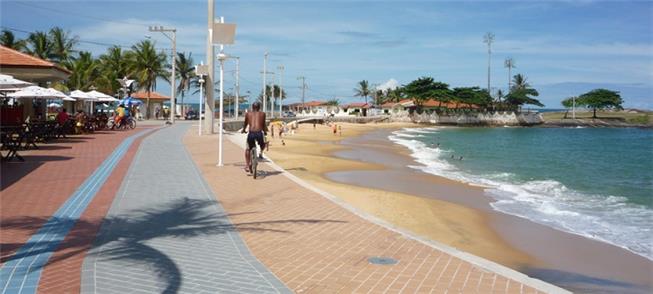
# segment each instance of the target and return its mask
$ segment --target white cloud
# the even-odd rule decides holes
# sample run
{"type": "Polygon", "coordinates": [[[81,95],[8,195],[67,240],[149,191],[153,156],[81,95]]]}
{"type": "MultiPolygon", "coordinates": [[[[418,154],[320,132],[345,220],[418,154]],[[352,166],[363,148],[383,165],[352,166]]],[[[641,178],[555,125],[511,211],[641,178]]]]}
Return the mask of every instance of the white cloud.
{"type": "Polygon", "coordinates": [[[377,90],[380,90],[385,91],[389,89],[395,90],[399,85],[399,82],[393,78],[392,78],[387,81],[383,83],[376,87],[377,90]]]}

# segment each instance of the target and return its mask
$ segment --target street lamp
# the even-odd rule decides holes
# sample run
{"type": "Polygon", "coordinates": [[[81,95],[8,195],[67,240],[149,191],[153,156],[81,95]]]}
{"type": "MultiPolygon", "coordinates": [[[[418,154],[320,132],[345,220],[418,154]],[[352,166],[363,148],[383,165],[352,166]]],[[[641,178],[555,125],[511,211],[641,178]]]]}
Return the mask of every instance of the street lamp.
{"type": "Polygon", "coordinates": [[[265,113],[267,109],[266,107],[266,103],[267,97],[266,90],[267,85],[266,81],[266,77],[268,73],[267,70],[267,61],[269,54],[270,53],[266,51],[264,54],[264,58],[263,71],[262,73],[263,77],[263,112],[265,113]]]}
{"type": "MultiPolygon", "coordinates": [[[[165,28],[162,26],[150,26],[149,29],[150,32],[160,32],[172,42],[172,46],[171,61],[172,65],[171,78],[171,97],[170,101],[171,105],[171,123],[174,123],[176,110],[175,99],[176,86],[175,83],[176,59],[176,28],[165,28]],[[171,32],[171,36],[167,34],[171,32]]],[[[149,118],[149,104],[147,113],[149,118]]]]}
{"type": "Polygon", "coordinates": [[[199,75],[199,79],[198,81],[200,85],[200,96],[199,111],[198,115],[199,121],[199,127],[198,129],[200,137],[202,134],[202,117],[201,119],[202,113],[203,97],[203,84],[205,83],[204,76],[208,75],[209,71],[208,66],[203,64],[201,61],[200,65],[196,65],[195,68],[195,72],[198,77],[199,75]]]}
{"type": "Polygon", "coordinates": [[[279,71],[279,86],[280,90],[279,99],[279,116],[281,119],[282,115],[282,109],[283,93],[282,80],[283,76],[283,72],[285,68],[283,65],[279,65],[277,68],[279,71]]]}

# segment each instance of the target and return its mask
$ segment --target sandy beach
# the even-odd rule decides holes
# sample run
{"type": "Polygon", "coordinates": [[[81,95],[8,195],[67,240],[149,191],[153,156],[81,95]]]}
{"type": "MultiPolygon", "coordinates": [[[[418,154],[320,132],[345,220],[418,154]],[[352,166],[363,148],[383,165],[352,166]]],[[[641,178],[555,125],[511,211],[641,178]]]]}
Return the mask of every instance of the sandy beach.
{"type": "Polygon", "coordinates": [[[325,125],[302,124],[294,134],[284,137],[285,147],[278,138],[272,138],[268,154],[275,162],[297,176],[371,214],[418,235],[502,264],[539,278],[579,292],[612,291],[631,293],[647,293],[651,288],[653,264],[647,259],[615,246],[560,231],[513,216],[494,211],[489,205],[490,198],[484,195],[483,189],[411,169],[406,166],[417,164],[411,160],[408,150],[387,140],[387,135],[395,129],[417,126],[412,124],[350,124],[342,123],[342,134],[333,135],[331,128],[325,125]]]}

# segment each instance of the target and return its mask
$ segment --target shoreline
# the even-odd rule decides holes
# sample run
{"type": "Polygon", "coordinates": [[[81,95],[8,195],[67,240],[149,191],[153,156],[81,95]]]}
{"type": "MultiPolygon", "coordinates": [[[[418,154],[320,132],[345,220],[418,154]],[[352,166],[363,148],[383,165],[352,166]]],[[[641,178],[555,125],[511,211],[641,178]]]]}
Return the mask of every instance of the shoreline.
{"type": "Polygon", "coordinates": [[[320,126],[315,130],[309,125],[301,125],[296,135],[285,137],[286,146],[278,146],[278,139],[273,140],[269,155],[280,165],[293,174],[337,196],[347,202],[375,216],[427,238],[491,260],[553,283],[576,290],[590,290],[597,285],[584,280],[593,279],[607,287],[613,287],[612,283],[624,283],[620,287],[631,284],[648,284],[646,262],[638,261],[639,256],[617,247],[560,231],[520,218],[493,210],[489,205],[491,199],[483,194],[483,188],[432,175],[406,167],[409,163],[415,166],[408,149],[386,139],[389,131],[409,127],[419,127],[423,125],[407,123],[374,124],[362,125],[342,123],[344,136],[333,136],[327,126],[320,126]],[[628,270],[615,274],[605,269],[615,265],[633,263],[645,269],[638,274],[628,270]],[[606,253],[611,257],[599,258],[603,261],[584,264],[583,260],[569,255],[578,254],[582,257],[592,258],[593,253],[606,253]],[[548,238],[554,239],[560,248],[546,250],[548,238]],[[562,279],[559,275],[576,274],[576,278],[572,281],[562,279]],[[589,247],[582,250],[566,250],[579,246],[589,247]],[[530,234],[531,241],[518,237],[530,234]],[[384,158],[381,162],[370,158],[384,158]],[[538,246],[533,240],[544,242],[538,246]]]}

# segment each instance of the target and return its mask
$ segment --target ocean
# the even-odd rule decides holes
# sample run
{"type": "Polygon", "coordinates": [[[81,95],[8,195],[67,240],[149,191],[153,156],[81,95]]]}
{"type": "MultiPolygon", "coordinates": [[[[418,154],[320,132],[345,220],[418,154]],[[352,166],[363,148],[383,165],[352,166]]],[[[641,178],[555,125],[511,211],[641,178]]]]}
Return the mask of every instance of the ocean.
{"type": "Polygon", "coordinates": [[[490,204],[495,210],[514,215],[567,232],[580,235],[616,245],[653,260],[653,131],[648,129],[580,128],[473,128],[436,127],[432,128],[409,128],[393,132],[389,140],[409,148],[416,163],[410,167],[428,173],[485,187],[485,194],[494,201],[490,204]]]}

